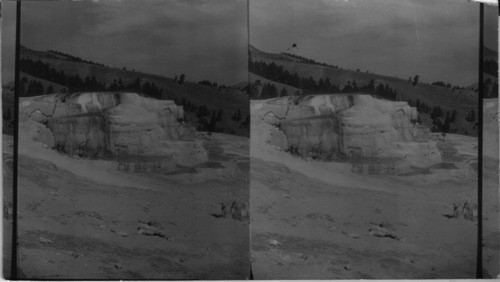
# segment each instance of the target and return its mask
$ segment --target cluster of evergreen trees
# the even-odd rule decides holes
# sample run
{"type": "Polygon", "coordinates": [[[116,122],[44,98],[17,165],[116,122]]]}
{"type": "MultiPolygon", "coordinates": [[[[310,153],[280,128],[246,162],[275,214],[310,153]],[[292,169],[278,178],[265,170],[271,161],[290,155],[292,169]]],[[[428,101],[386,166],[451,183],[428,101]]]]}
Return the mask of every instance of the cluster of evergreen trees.
{"type": "MultiPolygon", "coordinates": [[[[425,103],[417,99],[415,103],[412,99],[408,102],[410,106],[416,107],[419,113],[424,113],[429,114],[432,121],[432,125],[431,132],[442,132],[446,133],[453,132],[457,131],[451,127],[452,123],[456,122],[458,113],[457,110],[449,111],[444,112],[440,106],[431,107],[425,103]]],[[[419,123],[421,121],[419,115],[419,123]]]]}
{"type": "Polygon", "coordinates": [[[450,88],[453,90],[463,89],[465,88],[457,85],[453,85],[450,83],[446,83],[442,81],[436,81],[432,83],[432,85],[439,86],[443,87],[450,88]]]}
{"type": "Polygon", "coordinates": [[[433,120],[433,124],[432,131],[435,132],[441,132],[445,133],[454,132],[457,130],[451,128],[451,123],[454,123],[456,120],[456,115],[457,113],[455,109],[450,115],[450,111],[446,111],[446,115],[443,120],[443,115],[441,111],[431,113],[431,117],[433,120]],[[438,115],[433,118],[432,118],[433,114],[438,115]]]}
{"type": "MultiPolygon", "coordinates": [[[[104,83],[98,81],[94,75],[81,78],[78,74],[74,75],[69,75],[61,70],[57,70],[49,65],[39,60],[35,61],[24,58],[20,60],[20,70],[38,78],[53,82],[67,87],[67,91],[71,92],[86,91],[129,91],[140,92],[154,98],[161,99],[163,94],[163,89],[159,87],[153,82],[146,81],[142,82],[140,78],[136,78],[134,82],[128,83],[124,83],[121,78],[112,80],[114,81],[108,86],[104,83]]],[[[38,81],[31,81],[26,87],[26,91],[24,91],[24,96],[29,96],[53,93],[54,89],[48,85],[48,89],[44,89],[42,83],[38,81]]]]}
{"type": "Polygon", "coordinates": [[[49,84],[46,89],[45,87],[41,81],[37,80],[30,80],[28,81],[27,77],[24,77],[20,80],[21,96],[33,96],[46,94],[50,94],[54,93],[54,87],[50,84],[49,84]]]}
{"type": "Polygon", "coordinates": [[[10,121],[12,118],[12,114],[10,108],[6,108],[3,112],[2,118],[5,122],[6,119],[6,121],[10,121]]]}
{"type": "Polygon", "coordinates": [[[427,113],[431,112],[431,107],[424,103],[425,102],[420,102],[419,98],[418,100],[417,98],[416,102],[413,102],[413,100],[409,100],[408,103],[410,106],[415,107],[416,107],[418,112],[421,113],[419,112],[427,113]]]}
{"type": "MultiPolygon", "coordinates": [[[[20,70],[38,78],[53,82],[67,87],[69,91],[73,92],[82,91],[99,91],[106,90],[105,84],[97,81],[95,76],[87,76],[86,78],[82,79],[78,74],[74,75],[69,75],[62,71],[57,70],[48,64],[44,63],[40,60],[34,61],[30,59],[22,58],[20,61],[20,70]]],[[[45,93],[41,91],[38,95],[45,93]]]]}
{"type": "Polygon", "coordinates": [[[451,125],[453,123],[456,121],[457,111],[455,110],[446,112],[446,116],[440,106],[438,106],[433,108],[430,114],[430,116],[432,120],[432,124],[433,126],[431,130],[434,132],[440,132],[447,133],[455,131],[456,130],[452,130],[451,125]]]}
{"type": "MultiPolygon", "coordinates": [[[[311,77],[307,78],[299,77],[297,73],[292,74],[286,70],[281,66],[279,66],[273,62],[269,63],[261,61],[255,62],[250,59],[249,64],[249,71],[267,79],[289,85],[301,89],[305,94],[312,93],[355,93],[361,91],[374,94],[386,99],[393,100],[397,100],[397,91],[393,89],[387,84],[375,84],[373,78],[367,85],[359,86],[355,80],[349,81],[342,87],[334,84],[327,78],[321,78],[317,81],[311,77]]],[[[290,93],[283,87],[280,91],[274,84],[268,83],[263,84],[258,80],[248,86],[248,92],[251,99],[264,99],[285,96],[296,93],[290,93]],[[262,88],[259,94],[259,87],[262,88]]]]}
{"type": "Polygon", "coordinates": [[[471,109],[468,113],[466,117],[466,121],[471,122],[472,122],[472,123],[476,121],[476,118],[475,113],[473,109],[471,109]]]}
{"type": "Polygon", "coordinates": [[[498,63],[496,60],[490,59],[492,60],[484,60],[483,65],[484,72],[491,75],[491,76],[498,77],[498,63]]]}
{"type": "MultiPolygon", "coordinates": [[[[175,103],[178,105],[182,105],[185,111],[195,113],[198,120],[197,130],[201,131],[218,132],[228,132],[222,127],[217,127],[218,123],[220,124],[225,114],[224,109],[214,110],[210,111],[204,104],[198,107],[188,100],[184,98],[181,100],[174,98],[175,103]]],[[[242,114],[240,109],[237,109],[231,117],[232,120],[238,122],[242,120],[242,114]]],[[[239,128],[248,129],[250,124],[250,118],[248,114],[246,119],[239,123],[238,126],[239,128]]],[[[234,133],[231,129],[229,133],[234,133]]]]}
{"type": "Polygon", "coordinates": [[[484,88],[484,98],[498,98],[498,81],[492,81],[490,78],[486,79],[483,86],[484,88]]]}
{"type": "Polygon", "coordinates": [[[231,117],[233,121],[240,121],[242,118],[242,114],[240,110],[241,109],[237,109],[237,111],[235,111],[235,113],[231,116],[233,117],[231,117]]]}
{"type": "Polygon", "coordinates": [[[292,86],[301,89],[306,90],[317,93],[321,92],[330,93],[338,92],[338,86],[332,84],[328,78],[324,79],[326,80],[321,79],[318,84],[312,77],[307,78],[299,77],[297,73],[292,74],[281,66],[279,66],[273,62],[269,64],[262,61],[255,62],[251,58],[249,61],[249,71],[265,78],[273,81],[278,82],[292,86]]]}
{"type": "Polygon", "coordinates": [[[45,92],[45,89],[41,81],[35,80],[30,80],[28,83],[26,77],[24,77],[21,83],[21,93],[22,93],[26,96],[32,96],[46,94],[51,94],[45,92]]]}
{"type": "Polygon", "coordinates": [[[211,86],[214,87],[221,89],[225,89],[228,87],[224,84],[219,84],[216,82],[211,82],[207,80],[201,80],[203,81],[199,81],[198,84],[211,86]]]}
{"type": "Polygon", "coordinates": [[[120,77],[117,81],[115,78],[108,88],[105,87],[105,90],[110,91],[125,91],[138,92],[143,93],[151,97],[158,99],[162,99],[163,95],[163,88],[158,87],[154,82],[147,81],[143,82],[140,78],[136,78],[135,82],[124,84],[120,77]]]}

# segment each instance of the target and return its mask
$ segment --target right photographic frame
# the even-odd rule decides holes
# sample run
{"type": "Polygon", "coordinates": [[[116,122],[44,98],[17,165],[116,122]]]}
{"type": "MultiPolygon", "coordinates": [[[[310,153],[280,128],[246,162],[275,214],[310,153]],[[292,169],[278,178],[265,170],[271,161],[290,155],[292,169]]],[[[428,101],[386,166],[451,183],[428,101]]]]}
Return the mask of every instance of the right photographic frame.
{"type": "Polygon", "coordinates": [[[499,269],[498,115],[498,7],[465,1],[327,0],[249,0],[249,85],[251,121],[251,183],[250,187],[252,272],[255,279],[410,279],[497,277],[499,269]]]}

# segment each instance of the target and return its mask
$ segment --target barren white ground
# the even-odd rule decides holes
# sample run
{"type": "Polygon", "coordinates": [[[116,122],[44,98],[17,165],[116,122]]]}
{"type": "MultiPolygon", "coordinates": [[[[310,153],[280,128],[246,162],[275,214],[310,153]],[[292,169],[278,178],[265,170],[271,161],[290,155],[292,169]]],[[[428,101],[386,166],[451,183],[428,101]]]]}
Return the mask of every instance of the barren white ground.
{"type": "Polygon", "coordinates": [[[252,269],[255,279],[314,279],[423,278],[475,278],[476,265],[477,223],[460,217],[450,218],[445,216],[453,213],[453,204],[477,203],[477,138],[459,135],[446,135],[434,134],[433,139],[438,140],[443,157],[443,165],[418,169],[406,176],[372,175],[351,173],[351,163],[307,161],[284,152],[262,141],[256,132],[267,130],[253,123],[251,144],[251,222],[252,269]],[[390,237],[378,237],[370,235],[370,230],[380,230],[379,226],[390,232],[390,237]]]}
{"type": "MultiPolygon", "coordinates": [[[[117,170],[118,163],[114,161],[75,159],[46,148],[39,143],[24,139],[20,140],[19,147],[18,227],[19,231],[18,274],[20,278],[61,279],[244,279],[249,276],[249,230],[248,221],[240,221],[229,218],[215,218],[209,214],[221,212],[221,204],[236,200],[242,203],[248,202],[248,191],[249,145],[248,138],[219,134],[204,137],[210,154],[209,160],[227,167],[239,166],[240,170],[238,177],[231,177],[220,169],[202,168],[172,175],[136,173],[123,173],[117,170]],[[151,229],[158,234],[143,234],[139,228],[151,229]]],[[[12,204],[8,187],[12,186],[12,136],[3,136],[5,190],[4,198],[5,208],[4,222],[11,223],[12,204]]],[[[3,261],[9,266],[8,253],[3,261]]]]}

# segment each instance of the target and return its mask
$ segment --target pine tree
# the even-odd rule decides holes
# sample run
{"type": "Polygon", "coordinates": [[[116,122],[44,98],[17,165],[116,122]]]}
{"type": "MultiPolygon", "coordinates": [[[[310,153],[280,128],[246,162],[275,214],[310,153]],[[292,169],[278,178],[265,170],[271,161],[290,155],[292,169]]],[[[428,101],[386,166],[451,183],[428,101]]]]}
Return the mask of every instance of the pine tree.
{"type": "Polygon", "coordinates": [[[218,111],[216,120],[219,122],[222,120],[223,112],[223,110],[222,109],[218,109],[220,110],[218,111]]]}
{"type": "Polygon", "coordinates": [[[10,120],[12,117],[11,113],[10,108],[7,108],[5,112],[3,114],[3,120],[10,120]]]}
{"type": "Polygon", "coordinates": [[[54,89],[52,85],[49,85],[46,90],[46,94],[50,94],[54,93],[54,89]]]}
{"type": "Polygon", "coordinates": [[[452,123],[456,121],[457,110],[453,110],[453,111],[450,118],[450,122],[452,123]]]}
{"type": "Polygon", "coordinates": [[[412,85],[415,86],[419,83],[419,76],[417,75],[415,75],[413,79],[413,81],[412,85]]]}
{"type": "Polygon", "coordinates": [[[285,87],[283,87],[279,96],[281,97],[288,96],[288,93],[285,87]]]}
{"type": "Polygon", "coordinates": [[[185,81],[185,74],[181,74],[179,78],[179,82],[178,80],[179,85],[182,85],[185,81]]]}

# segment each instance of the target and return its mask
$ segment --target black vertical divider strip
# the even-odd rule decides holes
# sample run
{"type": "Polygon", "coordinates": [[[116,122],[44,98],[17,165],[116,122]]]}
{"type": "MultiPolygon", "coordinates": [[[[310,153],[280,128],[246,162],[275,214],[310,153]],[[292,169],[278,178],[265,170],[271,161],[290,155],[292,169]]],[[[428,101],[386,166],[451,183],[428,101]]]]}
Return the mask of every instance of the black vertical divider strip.
{"type": "MultiPolygon", "coordinates": [[[[250,0],[247,0],[247,59],[247,76],[248,74],[247,82],[248,102],[250,122],[251,123],[252,116],[251,115],[250,100],[251,102],[250,93],[250,84],[251,86],[249,66],[250,52],[250,0]]],[[[249,239],[249,246],[248,250],[250,259],[249,264],[250,269],[249,276],[250,281],[255,279],[253,275],[251,258],[252,254],[251,243],[252,239],[251,226],[251,222],[250,220],[248,225],[249,239]]],[[[251,162],[250,149],[251,143],[249,139],[249,158],[250,164],[248,172],[249,181],[248,192],[249,197],[248,201],[249,207],[249,211],[251,211],[251,162]]],[[[251,125],[249,128],[249,138],[251,138],[251,125]]],[[[250,215],[251,217],[251,212],[250,215]]]]}
{"type": "Polygon", "coordinates": [[[14,113],[14,125],[13,138],[14,142],[13,147],[13,185],[12,190],[13,211],[12,224],[11,263],[10,278],[14,280],[18,280],[17,273],[17,236],[18,232],[17,227],[18,193],[17,189],[18,185],[18,155],[19,123],[19,107],[20,85],[20,72],[19,68],[20,50],[20,32],[21,0],[16,0],[16,17],[15,50],[15,68],[14,113]]]}
{"type": "Polygon", "coordinates": [[[477,193],[478,201],[478,218],[477,241],[477,259],[476,278],[480,279],[483,277],[482,262],[482,233],[483,229],[482,214],[482,197],[483,193],[482,189],[483,179],[482,180],[483,172],[482,173],[483,165],[483,101],[484,97],[483,82],[483,73],[484,51],[484,4],[480,2],[479,31],[479,70],[478,93],[478,177],[478,189],[477,193]]]}

